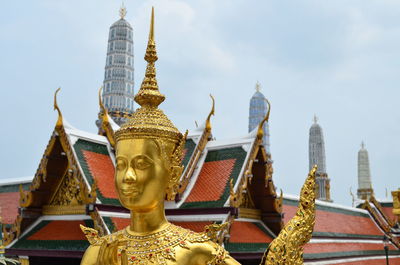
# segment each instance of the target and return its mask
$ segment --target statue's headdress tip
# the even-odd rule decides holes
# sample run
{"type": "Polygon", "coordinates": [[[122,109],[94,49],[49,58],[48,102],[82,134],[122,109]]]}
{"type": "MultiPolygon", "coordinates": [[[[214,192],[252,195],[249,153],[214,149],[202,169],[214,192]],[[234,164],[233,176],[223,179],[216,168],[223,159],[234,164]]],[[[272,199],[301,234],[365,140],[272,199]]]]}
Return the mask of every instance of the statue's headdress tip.
{"type": "Polygon", "coordinates": [[[158,107],[165,99],[164,95],[160,93],[156,77],[156,72],[155,63],[158,59],[154,37],[154,8],[152,8],[149,33],[149,39],[144,58],[147,62],[147,65],[144,78],[140,88],[134,99],[141,107],[137,109],[130,119],[115,133],[116,140],[136,138],[164,138],[176,142],[180,141],[182,135],[168,118],[158,107]]]}

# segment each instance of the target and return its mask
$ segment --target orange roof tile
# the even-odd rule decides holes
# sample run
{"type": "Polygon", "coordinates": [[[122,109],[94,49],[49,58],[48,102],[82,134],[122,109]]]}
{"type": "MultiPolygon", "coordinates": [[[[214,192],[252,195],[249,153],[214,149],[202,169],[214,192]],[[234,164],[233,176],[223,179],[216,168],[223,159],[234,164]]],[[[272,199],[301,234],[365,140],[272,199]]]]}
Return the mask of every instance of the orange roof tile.
{"type": "Polygon", "coordinates": [[[0,193],[0,199],[1,215],[2,223],[9,224],[14,223],[15,220],[18,214],[19,200],[20,197],[19,192],[7,192],[3,193],[0,193]]]}
{"type": "Polygon", "coordinates": [[[82,150],[83,154],[88,165],[90,171],[92,175],[97,181],[97,185],[102,195],[107,198],[118,198],[118,196],[115,188],[114,179],[114,171],[115,171],[113,163],[108,155],[101,154],[86,150],[82,150]]]}
{"type": "Polygon", "coordinates": [[[265,233],[255,224],[250,222],[238,221],[234,221],[230,229],[230,236],[229,243],[270,243],[273,239],[265,233]]]}
{"type": "Polygon", "coordinates": [[[54,220],[49,223],[40,229],[35,233],[28,238],[28,240],[86,240],[84,235],[80,228],[79,224],[86,226],[84,222],[80,220],[54,220]]]}
{"type": "Polygon", "coordinates": [[[237,159],[227,159],[223,160],[209,162],[205,162],[198,177],[194,186],[185,202],[218,201],[222,195],[227,184],[235,163],[237,159]]]}
{"type": "MultiPolygon", "coordinates": [[[[383,235],[383,234],[376,225],[371,218],[351,215],[347,214],[340,213],[321,210],[317,210],[316,215],[316,221],[314,229],[314,232],[319,232],[342,233],[348,234],[367,235],[383,235]]],[[[283,204],[284,219],[285,224],[293,217],[297,210],[296,206],[287,205],[283,204]]]]}

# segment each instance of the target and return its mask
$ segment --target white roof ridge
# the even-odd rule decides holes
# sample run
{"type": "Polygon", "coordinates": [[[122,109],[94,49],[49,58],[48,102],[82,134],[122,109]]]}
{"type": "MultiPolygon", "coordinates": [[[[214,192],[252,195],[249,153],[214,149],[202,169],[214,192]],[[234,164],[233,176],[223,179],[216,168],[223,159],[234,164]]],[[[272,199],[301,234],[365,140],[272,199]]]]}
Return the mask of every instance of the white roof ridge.
{"type": "Polygon", "coordinates": [[[10,185],[19,184],[28,183],[32,182],[33,178],[33,176],[24,176],[26,177],[22,177],[6,178],[0,178],[0,186],[10,185]]]}
{"type": "MultiPolygon", "coordinates": [[[[366,210],[353,207],[339,204],[330,202],[326,202],[318,200],[316,200],[316,205],[329,207],[332,208],[347,210],[357,212],[364,213],[368,213],[368,211],[366,210]]],[[[283,194],[283,198],[286,199],[299,200],[299,196],[295,195],[287,194],[283,194]]]]}

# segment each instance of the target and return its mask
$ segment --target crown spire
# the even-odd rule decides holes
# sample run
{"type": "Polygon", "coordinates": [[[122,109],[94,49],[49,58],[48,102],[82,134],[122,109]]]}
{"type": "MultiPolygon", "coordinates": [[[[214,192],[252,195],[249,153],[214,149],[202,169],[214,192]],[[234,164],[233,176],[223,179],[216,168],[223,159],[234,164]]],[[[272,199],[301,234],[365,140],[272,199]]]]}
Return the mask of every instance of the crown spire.
{"type": "Polygon", "coordinates": [[[121,19],[125,19],[123,18],[125,17],[127,13],[126,6],[125,8],[123,1],[120,9],[119,12],[121,19]]]}
{"type": "Polygon", "coordinates": [[[141,87],[134,99],[137,103],[143,107],[150,107],[155,108],[165,100],[165,96],[160,93],[158,87],[156,76],[155,62],[158,60],[156,48],[154,38],[154,7],[152,7],[151,19],[150,26],[148,44],[146,49],[146,53],[144,58],[147,62],[147,65],[144,79],[142,82],[141,87]]]}

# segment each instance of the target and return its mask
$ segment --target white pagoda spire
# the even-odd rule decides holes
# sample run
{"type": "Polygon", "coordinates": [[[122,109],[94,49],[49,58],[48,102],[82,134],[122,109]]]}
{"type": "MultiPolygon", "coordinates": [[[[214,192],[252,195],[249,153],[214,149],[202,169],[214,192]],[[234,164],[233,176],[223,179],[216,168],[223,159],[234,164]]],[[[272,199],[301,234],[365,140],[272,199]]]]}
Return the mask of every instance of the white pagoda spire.
{"type": "MultiPolygon", "coordinates": [[[[102,94],[102,101],[109,114],[118,125],[122,125],[134,111],[134,74],[133,35],[133,28],[127,21],[125,18],[127,11],[123,3],[119,11],[120,19],[111,25],[109,33],[107,53],[104,78],[102,94]]],[[[96,123],[99,128],[102,128],[99,119],[96,123]]]]}
{"type": "Polygon", "coordinates": [[[330,180],[326,171],[326,167],[325,146],[322,128],[318,123],[318,119],[316,115],[314,115],[313,122],[314,122],[310,129],[309,134],[309,167],[310,171],[316,164],[318,167],[316,177],[316,196],[317,199],[327,201],[331,201],[330,194],[330,180]]]}
{"type": "Polygon", "coordinates": [[[359,199],[363,199],[364,200],[368,199],[373,195],[373,191],[372,187],[370,169],[368,151],[366,150],[364,142],[361,143],[361,148],[358,153],[358,188],[357,195],[359,199]]]}

